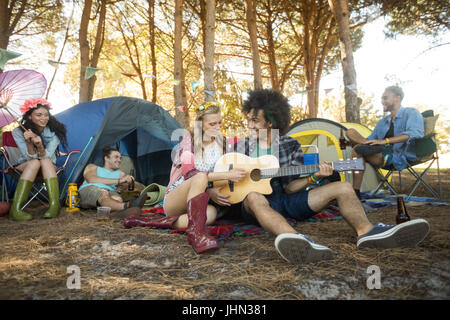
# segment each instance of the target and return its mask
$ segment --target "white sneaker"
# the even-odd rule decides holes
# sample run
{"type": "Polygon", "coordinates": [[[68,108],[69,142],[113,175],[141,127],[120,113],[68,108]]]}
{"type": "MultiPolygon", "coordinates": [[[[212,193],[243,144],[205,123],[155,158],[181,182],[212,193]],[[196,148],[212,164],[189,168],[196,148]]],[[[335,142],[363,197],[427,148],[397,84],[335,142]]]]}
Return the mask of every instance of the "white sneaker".
{"type": "Polygon", "coordinates": [[[333,254],[330,248],[317,244],[309,238],[301,234],[284,233],[277,236],[275,240],[275,246],[278,252],[286,261],[297,264],[309,263],[322,260],[333,259],[333,254]]]}

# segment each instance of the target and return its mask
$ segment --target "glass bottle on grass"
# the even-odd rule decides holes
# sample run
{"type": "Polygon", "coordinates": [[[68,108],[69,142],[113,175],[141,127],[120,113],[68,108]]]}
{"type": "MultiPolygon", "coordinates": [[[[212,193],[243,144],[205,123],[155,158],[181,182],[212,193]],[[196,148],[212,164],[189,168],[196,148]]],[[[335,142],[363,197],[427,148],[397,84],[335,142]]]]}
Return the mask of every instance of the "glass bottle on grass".
{"type": "Polygon", "coordinates": [[[397,199],[397,208],[398,210],[396,218],[396,223],[399,224],[408,221],[410,221],[410,218],[408,214],[407,213],[405,204],[402,196],[398,196],[397,199]]]}

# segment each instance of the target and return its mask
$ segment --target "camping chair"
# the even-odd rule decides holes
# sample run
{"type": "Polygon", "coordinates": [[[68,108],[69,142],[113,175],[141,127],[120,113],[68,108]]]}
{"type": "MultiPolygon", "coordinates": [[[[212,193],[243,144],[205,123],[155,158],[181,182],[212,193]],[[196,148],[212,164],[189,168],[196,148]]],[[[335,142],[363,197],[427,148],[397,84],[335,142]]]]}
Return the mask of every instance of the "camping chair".
{"type": "MultiPolygon", "coordinates": [[[[416,139],[416,154],[419,160],[412,162],[408,161],[406,169],[409,172],[414,176],[416,180],[405,200],[408,201],[421,183],[435,198],[442,199],[442,187],[440,175],[439,159],[437,143],[436,139],[435,126],[438,116],[439,115],[434,116],[432,110],[427,111],[423,112],[425,133],[423,138],[416,139]],[[424,181],[424,177],[435,161],[437,165],[437,169],[439,189],[439,193],[436,192],[429,184],[424,181]],[[427,162],[428,164],[424,171],[420,175],[413,167],[427,162]]],[[[402,189],[401,171],[397,171],[392,165],[384,169],[389,171],[386,176],[381,175],[377,170],[377,174],[381,181],[373,194],[376,194],[384,185],[388,188],[392,194],[397,195],[398,193],[388,180],[391,175],[396,171],[399,173],[399,181],[400,189],[402,189]]]]}
{"type": "MultiPolygon", "coordinates": [[[[12,135],[11,131],[4,131],[2,137],[2,146],[0,149],[0,155],[3,159],[2,171],[2,201],[6,196],[6,201],[9,201],[9,191],[12,185],[12,179],[8,185],[6,175],[8,175],[14,180],[18,181],[22,173],[15,166],[21,154],[19,149],[12,135]]],[[[46,193],[46,189],[43,177],[39,174],[38,174],[30,191],[30,199],[25,203],[21,209],[22,210],[32,201],[35,199],[39,200],[43,204],[49,201],[48,197],[46,193]]],[[[80,150],[74,150],[67,153],[60,153],[58,157],[67,157],[62,166],[56,168],[56,172],[57,178],[63,173],[70,158],[73,154],[81,152],[80,150]]]]}

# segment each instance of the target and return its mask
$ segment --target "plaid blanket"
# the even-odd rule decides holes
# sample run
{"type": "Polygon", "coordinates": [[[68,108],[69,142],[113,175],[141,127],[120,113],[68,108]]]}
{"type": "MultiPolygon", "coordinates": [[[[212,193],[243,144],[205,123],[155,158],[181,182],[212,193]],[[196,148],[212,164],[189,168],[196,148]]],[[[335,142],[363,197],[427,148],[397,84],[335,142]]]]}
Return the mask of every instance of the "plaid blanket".
{"type": "MultiPolygon", "coordinates": [[[[240,236],[248,236],[261,234],[265,232],[265,230],[258,226],[248,224],[244,222],[221,219],[215,222],[215,224],[211,226],[207,226],[207,229],[210,234],[216,237],[220,241],[229,242],[233,237],[240,236]]],[[[331,206],[305,221],[307,222],[330,221],[342,219],[336,206],[331,206]]],[[[145,209],[141,212],[145,216],[164,216],[164,211],[162,207],[156,207],[149,209],[145,209]]],[[[182,228],[178,229],[153,229],[160,232],[175,233],[185,233],[186,228],[182,228]]],[[[297,221],[293,219],[288,219],[288,223],[293,227],[297,221]]]]}

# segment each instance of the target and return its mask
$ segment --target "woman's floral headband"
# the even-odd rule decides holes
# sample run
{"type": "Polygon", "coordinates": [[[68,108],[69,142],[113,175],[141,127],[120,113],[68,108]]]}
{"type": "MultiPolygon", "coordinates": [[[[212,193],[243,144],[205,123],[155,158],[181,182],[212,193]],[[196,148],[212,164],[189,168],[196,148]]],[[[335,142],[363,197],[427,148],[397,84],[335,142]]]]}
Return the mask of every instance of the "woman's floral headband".
{"type": "Polygon", "coordinates": [[[39,105],[44,105],[49,106],[47,107],[51,109],[51,105],[47,100],[40,98],[36,98],[38,99],[32,99],[26,100],[22,106],[20,107],[20,111],[24,114],[30,110],[35,108],[39,105]]]}
{"type": "Polygon", "coordinates": [[[215,103],[217,102],[208,102],[206,103],[195,108],[194,107],[194,111],[198,112],[199,111],[204,111],[213,106],[217,106],[217,107],[219,106],[215,103]]]}

